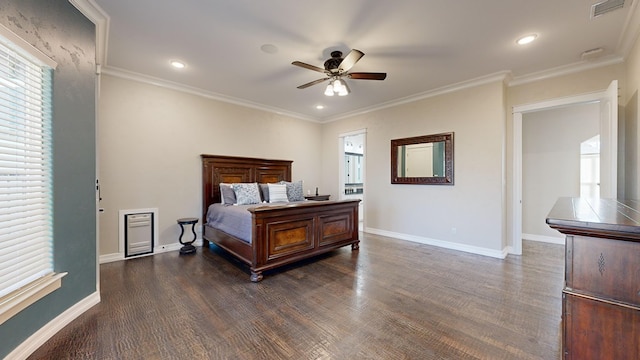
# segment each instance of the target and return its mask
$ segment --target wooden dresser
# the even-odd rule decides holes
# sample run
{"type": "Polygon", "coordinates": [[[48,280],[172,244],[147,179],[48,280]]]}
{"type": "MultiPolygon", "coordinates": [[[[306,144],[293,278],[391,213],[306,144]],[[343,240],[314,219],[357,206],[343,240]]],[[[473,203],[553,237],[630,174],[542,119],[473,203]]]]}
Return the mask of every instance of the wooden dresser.
{"type": "Polygon", "coordinates": [[[565,285],[563,291],[563,358],[584,360],[593,359],[640,359],[640,201],[602,199],[560,198],[550,212],[546,221],[548,225],[566,235],[565,260],[565,285]]]}

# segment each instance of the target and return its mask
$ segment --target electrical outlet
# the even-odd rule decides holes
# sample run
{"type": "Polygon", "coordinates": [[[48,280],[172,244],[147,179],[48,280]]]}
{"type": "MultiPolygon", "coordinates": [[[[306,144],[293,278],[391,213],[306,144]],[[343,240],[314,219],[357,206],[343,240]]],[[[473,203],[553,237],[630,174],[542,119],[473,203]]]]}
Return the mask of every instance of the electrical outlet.
{"type": "Polygon", "coordinates": [[[457,233],[457,229],[454,227],[452,227],[451,230],[451,234],[455,234],[454,235],[457,233]]]}

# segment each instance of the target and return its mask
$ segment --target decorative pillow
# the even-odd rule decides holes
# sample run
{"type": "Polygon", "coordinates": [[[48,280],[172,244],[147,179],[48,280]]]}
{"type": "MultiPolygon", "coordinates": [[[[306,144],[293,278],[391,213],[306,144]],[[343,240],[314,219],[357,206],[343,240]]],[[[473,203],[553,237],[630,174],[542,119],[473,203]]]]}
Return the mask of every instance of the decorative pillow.
{"type": "Polygon", "coordinates": [[[302,180],[296,182],[292,182],[280,181],[281,184],[286,184],[288,200],[291,202],[296,201],[304,201],[303,183],[302,180]]]}
{"type": "Polygon", "coordinates": [[[261,201],[259,188],[257,183],[233,183],[233,189],[236,197],[237,205],[259,204],[261,201]]]}
{"type": "Polygon", "coordinates": [[[267,183],[261,183],[259,184],[260,192],[262,197],[262,201],[268,203],[270,199],[269,196],[269,188],[267,183]]]}
{"type": "Polygon", "coordinates": [[[220,183],[221,203],[224,204],[228,205],[232,205],[236,203],[236,197],[233,189],[232,184],[226,183],[220,183]]]}
{"type": "Polygon", "coordinates": [[[288,202],[287,189],[286,184],[273,184],[269,183],[268,186],[268,191],[270,203],[283,202],[288,202]]]}

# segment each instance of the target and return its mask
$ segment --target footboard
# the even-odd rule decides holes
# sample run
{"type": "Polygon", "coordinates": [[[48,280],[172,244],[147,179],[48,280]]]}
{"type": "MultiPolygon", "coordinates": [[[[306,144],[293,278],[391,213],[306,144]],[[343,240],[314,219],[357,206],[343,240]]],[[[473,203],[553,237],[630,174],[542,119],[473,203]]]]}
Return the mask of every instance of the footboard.
{"type": "Polygon", "coordinates": [[[360,200],[350,200],[314,202],[282,205],[277,207],[258,207],[250,209],[253,219],[253,241],[252,245],[253,257],[251,265],[251,280],[255,282],[261,280],[263,271],[304,259],[351,244],[353,249],[357,249],[359,244],[358,233],[358,205],[360,200]]]}

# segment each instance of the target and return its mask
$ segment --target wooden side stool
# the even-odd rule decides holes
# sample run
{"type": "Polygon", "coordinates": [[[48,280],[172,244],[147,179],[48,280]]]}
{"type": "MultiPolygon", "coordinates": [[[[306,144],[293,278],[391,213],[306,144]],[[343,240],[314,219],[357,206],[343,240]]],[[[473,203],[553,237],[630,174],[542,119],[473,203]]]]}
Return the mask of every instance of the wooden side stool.
{"type": "Polygon", "coordinates": [[[192,254],[196,252],[196,248],[192,245],[195,241],[197,237],[195,229],[195,226],[198,221],[198,218],[181,218],[176,221],[180,226],[181,232],[179,238],[179,242],[184,246],[180,250],[180,254],[192,254]],[[192,225],[191,230],[193,234],[193,240],[187,242],[183,242],[182,238],[184,234],[184,225],[192,225]]]}

